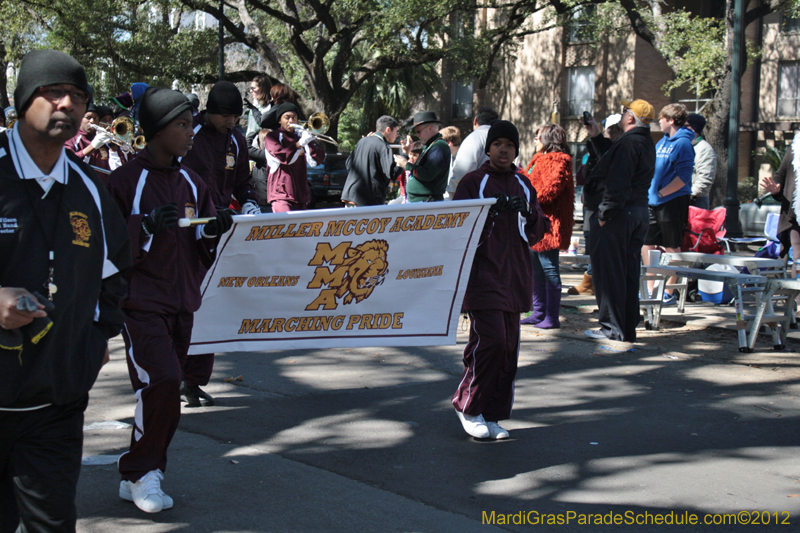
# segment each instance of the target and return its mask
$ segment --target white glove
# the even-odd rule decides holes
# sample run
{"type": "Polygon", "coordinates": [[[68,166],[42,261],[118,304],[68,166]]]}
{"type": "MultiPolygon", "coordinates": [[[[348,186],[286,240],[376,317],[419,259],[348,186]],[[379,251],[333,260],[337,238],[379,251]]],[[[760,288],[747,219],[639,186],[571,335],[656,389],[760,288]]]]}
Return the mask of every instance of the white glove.
{"type": "Polygon", "coordinates": [[[95,149],[98,149],[103,146],[113,141],[114,137],[111,133],[104,131],[97,131],[97,132],[94,138],[91,142],[91,146],[95,149]]]}
{"type": "Polygon", "coordinates": [[[261,210],[259,206],[255,203],[251,201],[246,201],[241,209],[241,214],[246,215],[257,214],[261,214],[261,210]]]}
{"type": "Polygon", "coordinates": [[[299,140],[299,144],[304,147],[307,146],[310,142],[314,141],[314,138],[311,132],[307,130],[303,130],[303,131],[299,140]]]}

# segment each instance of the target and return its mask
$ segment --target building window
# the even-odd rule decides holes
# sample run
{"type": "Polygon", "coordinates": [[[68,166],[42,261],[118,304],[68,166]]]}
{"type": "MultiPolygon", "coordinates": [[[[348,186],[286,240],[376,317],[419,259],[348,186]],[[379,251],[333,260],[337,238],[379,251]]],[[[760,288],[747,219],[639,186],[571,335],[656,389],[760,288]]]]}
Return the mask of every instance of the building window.
{"type": "Polygon", "coordinates": [[[584,111],[593,112],[593,105],[595,82],[595,69],[591,66],[585,67],[572,67],[566,69],[567,87],[567,95],[566,116],[581,116],[584,111]]]}
{"type": "Polygon", "coordinates": [[[781,117],[796,117],[800,116],[800,63],[786,63],[779,66],[778,100],[777,115],[781,117]]]}
{"type": "Polygon", "coordinates": [[[781,18],[781,31],[785,33],[796,33],[800,32],[800,18],[796,18],[787,13],[784,13],[781,18]]]}
{"type": "Polygon", "coordinates": [[[463,83],[452,81],[452,108],[451,117],[454,119],[468,119],[473,117],[473,83],[463,83]]]}
{"type": "Polygon", "coordinates": [[[567,38],[569,43],[585,42],[593,40],[593,21],[595,10],[595,5],[583,6],[578,8],[573,12],[567,25],[567,38]]]}

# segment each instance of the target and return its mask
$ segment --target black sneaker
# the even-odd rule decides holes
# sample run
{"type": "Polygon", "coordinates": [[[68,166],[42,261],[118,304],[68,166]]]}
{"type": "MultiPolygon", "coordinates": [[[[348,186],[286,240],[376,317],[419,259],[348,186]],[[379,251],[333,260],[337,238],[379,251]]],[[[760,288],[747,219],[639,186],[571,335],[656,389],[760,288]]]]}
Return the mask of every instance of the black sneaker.
{"type": "Polygon", "coordinates": [[[185,385],[180,389],[181,400],[187,403],[187,407],[193,408],[196,407],[205,407],[214,405],[213,397],[201,390],[199,386],[195,385],[185,385]]]}

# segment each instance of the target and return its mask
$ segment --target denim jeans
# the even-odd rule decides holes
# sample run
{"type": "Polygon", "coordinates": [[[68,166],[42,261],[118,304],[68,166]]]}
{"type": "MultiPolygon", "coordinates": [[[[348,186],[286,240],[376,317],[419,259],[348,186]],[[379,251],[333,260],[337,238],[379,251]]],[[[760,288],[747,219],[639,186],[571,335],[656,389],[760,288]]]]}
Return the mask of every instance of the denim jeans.
{"type": "Polygon", "coordinates": [[[561,282],[559,266],[559,249],[540,252],[531,251],[531,255],[533,266],[533,273],[534,285],[538,285],[542,287],[546,284],[556,285],[560,286],[561,282]]]}

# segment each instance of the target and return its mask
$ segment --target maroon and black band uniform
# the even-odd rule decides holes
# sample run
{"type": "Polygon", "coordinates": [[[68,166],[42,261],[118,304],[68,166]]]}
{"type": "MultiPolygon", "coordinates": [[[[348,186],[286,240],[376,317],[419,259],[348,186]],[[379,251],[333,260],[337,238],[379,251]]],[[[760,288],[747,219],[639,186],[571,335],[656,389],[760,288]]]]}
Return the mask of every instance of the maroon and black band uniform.
{"type": "MultiPolygon", "coordinates": [[[[258,196],[254,189],[250,172],[248,151],[245,137],[235,128],[228,133],[219,132],[216,127],[207,120],[207,112],[203,111],[193,117],[195,136],[193,142],[193,147],[181,161],[185,167],[192,170],[203,179],[209,190],[215,206],[229,206],[233,198],[242,206],[248,200],[258,205],[258,196]]],[[[203,386],[208,384],[213,370],[214,353],[194,355],[187,360],[183,368],[187,386],[203,386]]]]}
{"type": "Polygon", "coordinates": [[[134,482],[149,472],[158,469],[165,471],[167,459],[166,451],[178,425],[180,414],[180,388],[182,369],[186,362],[193,321],[193,314],[201,304],[200,286],[206,272],[214,259],[219,238],[206,238],[201,235],[203,225],[184,228],[176,226],[148,236],[143,229],[143,218],[155,208],[173,202],[177,203],[179,216],[188,218],[216,216],[212,193],[200,177],[177,161],[169,169],[157,164],[145,149],[132,161],[113,172],[109,179],[109,190],[127,221],[135,265],[128,275],[129,294],[121,303],[125,319],[123,335],[130,378],[137,398],[130,450],[120,457],[118,464],[122,479],[134,482]]]}
{"type": "Polygon", "coordinates": [[[480,168],[465,175],[460,182],[454,195],[454,200],[490,198],[498,194],[524,197],[529,203],[531,214],[524,218],[517,212],[489,213],[476,250],[462,308],[470,316],[470,333],[463,357],[465,369],[452,401],[457,410],[471,416],[483,415],[485,421],[494,422],[510,418],[514,399],[514,381],[517,369],[520,333],[520,313],[529,311],[532,305],[533,273],[529,248],[541,239],[549,225],[536,198],[536,192],[525,177],[514,168],[504,171],[495,170],[487,160],[480,168]]]}
{"type": "MultiPolygon", "coordinates": [[[[264,141],[268,164],[271,159],[280,163],[277,169],[269,174],[268,181],[267,197],[272,206],[273,212],[282,212],[306,209],[306,205],[310,202],[310,192],[307,175],[307,161],[305,155],[305,148],[296,147],[300,137],[294,130],[288,131],[281,127],[268,133],[264,141]]],[[[323,149],[313,140],[307,147],[311,158],[319,165],[324,161],[325,154],[323,149]]]]}

